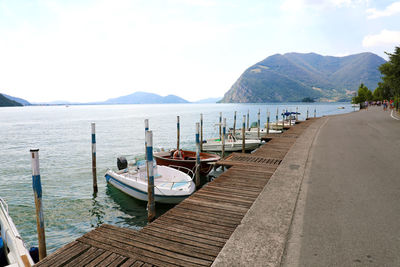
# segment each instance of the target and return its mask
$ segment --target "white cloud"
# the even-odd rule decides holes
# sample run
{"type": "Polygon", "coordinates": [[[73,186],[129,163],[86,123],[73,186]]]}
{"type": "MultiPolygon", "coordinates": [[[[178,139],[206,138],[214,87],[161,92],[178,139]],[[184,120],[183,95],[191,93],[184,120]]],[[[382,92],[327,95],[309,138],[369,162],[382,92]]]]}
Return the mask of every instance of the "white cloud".
{"type": "Polygon", "coordinates": [[[395,15],[395,14],[400,13],[400,1],[392,3],[383,10],[378,10],[374,8],[367,9],[366,12],[369,14],[367,18],[369,19],[373,19],[395,15]]]}
{"type": "Polygon", "coordinates": [[[386,45],[396,45],[400,44],[400,31],[392,31],[384,29],[378,34],[373,35],[375,34],[365,36],[361,44],[365,47],[385,46],[386,45]]]}
{"type": "Polygon", "coordinates": [[[285,0],[281,6],[281,9],[285,11],[289,11],[293,10],[295,11],[300,9],[309,7],[314,8],[322,8],[343,7],[353,7],[359,4],[368,4],[368,0],[285,0]]]}

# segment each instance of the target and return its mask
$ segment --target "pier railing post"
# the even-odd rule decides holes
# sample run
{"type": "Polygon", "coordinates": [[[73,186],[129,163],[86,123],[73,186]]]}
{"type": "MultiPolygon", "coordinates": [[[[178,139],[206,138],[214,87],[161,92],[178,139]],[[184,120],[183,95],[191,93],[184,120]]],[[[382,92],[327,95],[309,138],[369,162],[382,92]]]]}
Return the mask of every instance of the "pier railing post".
{"type": "Polygon", "coordinates": [[[243,115],[242,133],[242,153],[245,153],[245,132],[246,128],[245,130],[246,117],[247,116],[243,115]]]}
{"type": "Polygon", "coordinates": [[[219,121],[219,139],[222,140],[222,112],[220,112],[219,121]]]}
{"type": "Polygon", "coordinates": [[[148,221],[150,222],[154,220],[155,218],[155,210],[154,189],[154,179],[153,158],[153,136],[152,131],[146,131],[146,159],[148,178],[148,201],[147,205],[148,215],[148,221]]]}
{"type": "Polygon", "coordinates": [[[46,251],[45,232],[44,219],[42,203],[42,190],[40,174],[39,161],[39,149],[31,149],[30,152],[31,156],[32,176],[32,182],[34,194],[36,214],[37,230],[38,235],[39,255],[39,261],[45,258],[47,253],[46,251]]]}
{"type": "Polygon", "coordinates": [[[200,153],[203,149],[202,150],[203,141],[203,114],[200,114],[200,153]]]}
{"type": "Polygon", "coordinates": [[[257,125],[258,129],[258,139],[260,139],[260,110],[259,108],[258,115],[257,125]]]}
{"type": "MultiPolygon", "coordinates": [[[[149,129],[149,120],[147,119],[144,120],[145,128],[145,135],[146,137],[146,133],[149,129]]],[[[145,140],[145,151],[146,151],[147,144],[146,142],[146,138],[145,140]]],[[[145,160],[147,160],[147,154],[145,153],[145,160]]]]}
{"type": "Polygon", "coordinates": [[[248,109],[247,116],[247,130],[251,129],[250,128],[249,117],[249,111],[248,109]]]}
{"type": "Polygon", "coordinates": [[[277,107],[276,118],[276,127],[278,128],[279,114],[279,110],[277,107]]]}
{"type": "Polygon", "coordinates": [[[222,143],[222,158],[224,158],[225,154],[225,144],[226,128],[226,118],[224,118],[223,121],[223,125],[222,140],[221,139],[222,143]]]}
{"type": "Polygon", "coordinates": [[[283,110],[282,117],[282,129],[283,127],[282,131],[284,128],[285,115],[284,114],[285,110],[283,110]]]}
{"type": "Polygon", "coordinates": [[[309,108],[307,108],[306,119],[307,121],[309,117],[309,108]]]}
{"type": "Polygon", "coordinates": [[[97,180],[97,176],[96,157],[96,142],[95,127],[95,123],[91,123],[91,141],[92,159],[92,168],[93,186],[93,191],[95,195],[98,191],[97,180]]]}
{"type": "Polygon", "coordinates": [[[196,187],[197,189],[200,185],[200,170],[201,166],[200,155],[200,148],[199,131],[199,123],[196,123],[196,133],[195,137],[196,145],[196,165],[195,182],[196,187]]]}
{"type": "Polygon", "coordinates": [[[234,117],[233,132],[233,136],[236,137],[236,117],[237,113],[238,112],[234,111],[234,117]]]}
{"type": "Polygon", "coordinates": [[[177,151],[181,150],[180,149],[180,118],[181,117],[177,116],[177,151]]]}
{"type": "Polygon", "coordinates": [[[316,107],[314,110],[314,118],[316,118],[316,107]]]}
{"type": "Polygon", "coordinates": [[[298,107],[296,107],[296,121],[298,121],[298,107]]]}
{"type": "Polygon", "coordinates": [[[269,134],[269,130],[270,126],[269,123],[270,125],[270,113],[271,112],[267,111],[267,123],[266,127],[267,125],[266,130],[267,134],[269,134]]]}

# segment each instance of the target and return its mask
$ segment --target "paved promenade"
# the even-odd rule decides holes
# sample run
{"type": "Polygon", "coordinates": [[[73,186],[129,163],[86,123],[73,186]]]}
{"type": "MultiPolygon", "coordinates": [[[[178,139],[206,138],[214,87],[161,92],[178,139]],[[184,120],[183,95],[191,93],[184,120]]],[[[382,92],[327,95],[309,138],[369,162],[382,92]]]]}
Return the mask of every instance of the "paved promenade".
{"type": "Polygon", "coordinates": [[[389,111],[383,112],[381,108],[373,108],[345,115],[325,118],[310,150],[310,154],[286,248],[286,253],[282,266],[400,266],[400,121],[392,118],[389,111]]]}

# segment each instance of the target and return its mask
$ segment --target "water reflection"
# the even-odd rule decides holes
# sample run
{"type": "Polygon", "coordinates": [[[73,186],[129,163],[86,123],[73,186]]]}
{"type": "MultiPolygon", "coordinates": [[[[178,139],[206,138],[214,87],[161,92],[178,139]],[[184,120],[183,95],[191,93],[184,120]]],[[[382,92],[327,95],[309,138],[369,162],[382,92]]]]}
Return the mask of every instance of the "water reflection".
{"type": "Polygon", "coordinates": [[[90,211],[91,219],[91,227],[98,227],[102,224],[104,223],[104,217],[105,213],[104,210],[104,205],[101,204],[97,199],[97,193],[93,193],[92,198],[92,208],[88,211],[90,211]]]}

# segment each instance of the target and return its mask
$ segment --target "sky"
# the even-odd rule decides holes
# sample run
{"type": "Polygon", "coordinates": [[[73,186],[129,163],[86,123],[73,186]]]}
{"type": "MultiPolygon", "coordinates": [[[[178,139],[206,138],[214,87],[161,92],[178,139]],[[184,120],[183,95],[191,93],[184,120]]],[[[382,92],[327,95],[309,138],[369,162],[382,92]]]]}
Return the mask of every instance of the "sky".
{"type": "Polygon", "coordinates": [[[393,52],[395,46],[400,46],[400,1],[372,0],[284,0],[280,1],[250,0],[73,0],[66,1],[34,0],[0,0],[0,92],[25,99],[31,102],[46,102],[60,100],[75,102],[103,101],[107,99],[142,91],[163,95],[174,94],[191,101],[212,97],[222,97],[247,68],[269,56],[278,53],[299,52],[304,53],[313,52],[324,55],[341,56],[364,52],[372,52],[387,59],[385,52],[393,52]]]}

